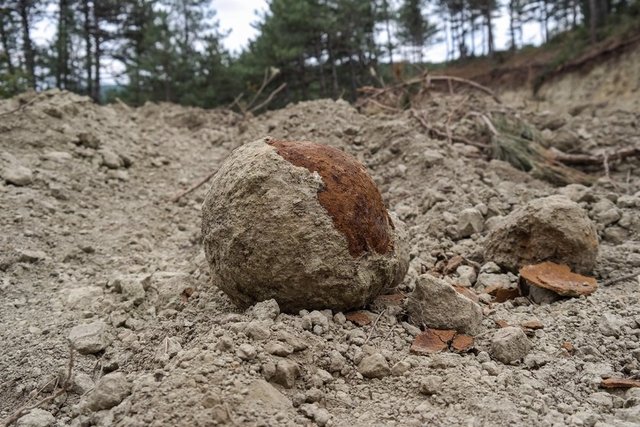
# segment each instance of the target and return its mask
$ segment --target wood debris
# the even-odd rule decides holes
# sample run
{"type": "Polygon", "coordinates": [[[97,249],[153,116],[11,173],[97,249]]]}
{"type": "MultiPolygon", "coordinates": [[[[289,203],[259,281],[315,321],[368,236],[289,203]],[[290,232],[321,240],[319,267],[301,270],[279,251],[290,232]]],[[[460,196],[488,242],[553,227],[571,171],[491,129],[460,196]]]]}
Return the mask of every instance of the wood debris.
{"type": "Polygon", "coordinates": [[[520,278],[525,281],[528,286],[534,286],[552,291],[562,296],[573,297],[577,297],[583,295],[589,295],[595,291],[598,286],[595,278],[573,273],[567,265],[562,265],[549,262],[544,262],[539,264],[523,266],[520,270],[520,278]]]}

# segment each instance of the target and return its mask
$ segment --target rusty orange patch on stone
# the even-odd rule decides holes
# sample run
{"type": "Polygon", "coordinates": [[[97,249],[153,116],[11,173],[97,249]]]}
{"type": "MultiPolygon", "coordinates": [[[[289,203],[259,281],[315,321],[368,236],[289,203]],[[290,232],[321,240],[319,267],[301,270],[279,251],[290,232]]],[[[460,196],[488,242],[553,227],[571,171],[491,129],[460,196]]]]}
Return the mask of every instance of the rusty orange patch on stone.
{"type": "Polygon", "coordinates": [[[595,278],[573,273],[567,265],[556,264],[551,262],[543,262],[543,263],[532,265],[528,265],[520,269],[520,275],[529,285],[536,286],[547,289],[563,296],[576,297],[582,295],[589,295],[597,289],[597,282],[595,278]]]}
{"type": "Polygon", "coordinates": [[[391,235],[392,225],[378,188],[363,166],[353,157],[338,149],[317,143],[309,142],[285,141],[270,139],[266,142],[275,148],[278,154],[293,165],[303,167],[312,172],[317,172],[322,178],[325,187],[318,192],[319,202],[327,211],[333,222],[336,229],[346,237],[350,254],[355,257],[374,251],[379,254],[386,254],[394,249],[391,235]]]}

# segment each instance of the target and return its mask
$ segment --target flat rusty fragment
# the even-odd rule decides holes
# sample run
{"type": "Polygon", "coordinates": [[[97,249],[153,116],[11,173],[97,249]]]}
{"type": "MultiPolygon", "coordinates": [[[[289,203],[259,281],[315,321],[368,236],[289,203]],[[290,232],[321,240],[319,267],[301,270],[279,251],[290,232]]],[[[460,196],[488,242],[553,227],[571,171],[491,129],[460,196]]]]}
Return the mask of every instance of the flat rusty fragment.
{"type": "Polygon", "coordinates": [[[360,310],[351,312],[345,314],[346,319],[350,321],[359,326],[364,326],[371,323],[372,321],[369,315],[364,311],[360,310]]]}
{"type": "Polygon", "coordinates": [[[583,295],[589,295],[597,289],[597,282],[595,278],[573,273],[567,265],[562,265],[549,262],[544,262],[539,264],[523,266],[520,270],[520,276],[531,286],[535,286],[549,290],[563,296],[575,297],[583,295]]]}
{"type": "Polygon", "coordinates": [[[378,188],[362,164],[353,157],[336,148],[312,142],[286,141],[268,139],[267,143],[275,148],[278,154],[293,165],[305,168],[320,175],[325,187],[318,191],[318,201],[326,210],[331,218],[336,229],[346,237],[350,255],[356,257],[372,252],[386,254],[393,251],[392,230],[392,223],[378,188]]]}
{"type": "Polygon", "coordinates": [[[489,294],[494,297],[496,302],[500,303],[517,298],[517,297],[521,296],[519,289],[515,287],[513,288],[506,288],[501,285],[497,284],[488,287],[485,292],[489,294]]]}
{"type": "Polygon", "coordinates": [[[608,379],[603,379],[601,383],[601,387],[610,389],[615,388],[627,388],[640,387],[640,380],[627,379],[623,378],[606,378],[608,379]]]}
{"type": "Polygon", "coordinates": [[[474,342],[474,337],[468,335],[462,334],[457,334],[453,339],[451,343],[451,348],[456,352],[462,353],[467,352],[473,348],[474,342]]]}
{"type": "Polygon", "coordinates": [[[453,339],[456,333],[456,330],[447,330],[427,329],[416,336],[410,350],[411,353],[422,355],[437,353],[448,349],[448,345],[453,339]]]}

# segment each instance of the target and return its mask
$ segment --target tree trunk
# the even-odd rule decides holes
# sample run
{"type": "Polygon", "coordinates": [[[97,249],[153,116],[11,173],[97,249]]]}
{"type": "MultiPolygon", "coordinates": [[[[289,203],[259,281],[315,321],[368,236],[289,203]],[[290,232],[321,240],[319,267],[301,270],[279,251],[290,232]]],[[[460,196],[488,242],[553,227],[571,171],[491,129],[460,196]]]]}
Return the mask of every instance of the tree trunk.
{"type": "Polygon", "coordinates": [[[28,0],[20,0],[18,4],[19,13],[22,27],[23,46],[25,61],[27,69],[27,76],[30,86],[34,89],[36,88],[35,67],[35,62],[34,53],[30,36],[29,7],[28,0]]]}
{"type": "Polygon", "coordinates": [[[511,50],[514,51],[516,50],[515,26],[514,5],[514,0],[511,0],[509,3],[510,32],[511,42],[511,50]]]}
{"type": "Polygon", "coordinates": [[[494,52],[494,41],[492,23],[492,13],[491,9],[488,5],[486,8],[486,14],[487,36],[487,42],[488,56],[492,56],[494,52]]]}
{"type": "Polygon", "coordinates": [[[589,17],[590,39],[591,43],[595,43],[597,40],[597,28],[598,24],[597,9],[597,0],[589,0],[589,17]]]}
{"type": "Polygon", "coordinates": [[[329,61],[331,65],[332,81],[332,98],[336,98],[338,90],[338,82],[337,69],[335,59],[333,55],[332,40],[331,35],[327,33],[327,49],[328,53],[329,61]]]}
{"type": "Polygon", "coordinates": [[[101,77],[100,73],[102,52],[101,49],[101,29],[99,23],[99,18],[97,9],[94,4],[93,12],[94,32],[93,30],[94,53],[94,71],[93,98],[95,102],[100,103],[101,93],[101,77]]]}
{"type": "Polygon", "coordinates": [[[6,56],[7,69],[10,75],[13,75],[15,70],[11,58],[11,53],[9,49],[9,43],[7,31],[5,24],[4,16],[0,15],[0,40],[1,44],[6,56]]]}
{"type": "Polygon", "coordinates": [[[68,18],[69,14],[68,5],[68,0],[59,0],[58,36],[57,43],[57,55],[56,62],[57,66],[56,73],[56,87],[59,89],[67,88],[68,83],[69,65],[69,52],[68,45],[69,31],[68,18]]]}
{"type": "Polygon", "coordinates": [[[91,33],[91,8],[88,0],[83,0],[83,7],[84,25],[83,32],[85,47],[85,65],[87,88],[87,96],[93,96],[93,80],[92,76],[93,74],[92,70],[93,70],[91,33]]]}

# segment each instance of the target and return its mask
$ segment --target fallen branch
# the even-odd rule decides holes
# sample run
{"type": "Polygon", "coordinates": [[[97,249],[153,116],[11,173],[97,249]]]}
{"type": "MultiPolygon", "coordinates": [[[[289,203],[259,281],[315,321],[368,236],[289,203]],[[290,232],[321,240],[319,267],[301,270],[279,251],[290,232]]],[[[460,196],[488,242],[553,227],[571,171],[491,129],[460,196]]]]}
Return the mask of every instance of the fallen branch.
{"type": "Polygon", "coordinates": [[[640,275],[640,271],[635,271],[637,272],[621,276],[616,278],[610,279],[601,283],[601,286],[605,287],[608,286],[632,279],[637,279],[640,275]]]}
{"type": "Polygon", "coordinates": [[[382,316],[386,311],[386,309],[384,309],[377,317],[374,322],[370,331],[364,343],[363,342],[363,346],[368,343],[368,342],[372,336],[374,331],[377,329],[377,325],[379,321],[382,316]]]}
{"type": "MultiPolygon", "coordinates": [[[[67,368],[67,374],[61,388],[50,395],[29,406],[25,405],[21,407],[3,421],[3,426],[8,427],[28,412],[41,406],[55,399],[68,391],[71,385],[71,379],[74,363],[74,353],[72,348],[70,348],[69,360],[67,368]]],[[[36,396],[40,393],[39,391],[36,396]]]]}
{"type": "Polygon", "coordinates": [[[454,135],[449,136],[447,133],[437,129],[429,125],[424,118],[425,117],[420,116],[416,110],[412,108],[410,111],[411,115],[421,124],[424,129],[442,139],[450,139],[455,142],[460,142],[465,144],[470,145],[483,149],[489,148],[490,146],[486,144],[479,142],[473,141],[463,137],[454,135]]]}
{"type": "Polygon", "coordinates": [[[493,98],[497,103],[501,103],[500,99],[495,92],[490,89],[489,88],[471,80],[453,76],[439,75],[434,76],[429,77],[431,81],[446,81],[450,84],[451,80],[452,81],[465,84],[473,87],[487,94],[493,98]]]}
{"type": "Polygon", "coordinates": [[[382,94],[416,84],[420,84],[443,81],[447,82],[451,92],[452,90],[451,82],[461,83],[472,87],[485,93],[492,97],[497,103],[501,103],[501,101],[497,94],[489,88],[471,80],[459,77],[443,75],[430,75],[426,73],[422,75],[422,76],[410,79],[400,83],[380,89],[371,87],[363,87],[358,89],[359,92],[369,94],[373,97],[378,97],[382,94]]]}
{"type": "Polygon", "coordinates": [[[262,108],[270,103],[276,94],[283,90],[287,85],[287,83],[282,83],[280,86],[273,91],[271,93],[267,98],[267,99],[255,107],[248,111],[252,113],[262,108]]]}
{"type": "Polygon", "coordinates": [[[195,184],[188,188],[188,189],[181,192],[174,196],[171,200],[174,203],[178,201],[183,197],[188,194],[194,191],[203,185],[207,182],[214,176],[217,171],[217,170],[212,172],[199,181],[195,184]]]}
{"type": "Polygon", "coordinates": [[[24,109],[28,106],[32,104],[37,100],[39,99],[39,95],[35,95],[32,99],[16,108],[5,112],[0,113],[0,116],[3,116],[12,114],[20,111],[24,109]]]}
{"type": "Polygon", "coordinates": [[[640,147],[630,147],[608,154],[589,155],[587,154],[568,154],[554,148],[550,148],[549,152],[553,155],[553,159],[561,163],[569,165],[578,165],[587,166],[591,165],[596,166],[607,167],[612,161],[623,160],[632,157],[640,157],[640,147]]]}

